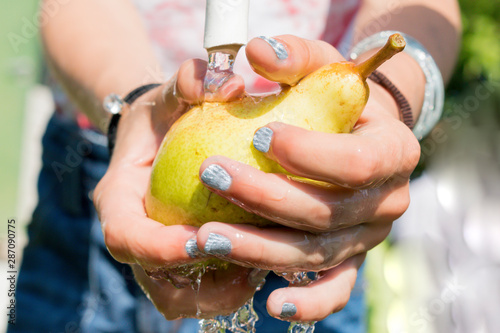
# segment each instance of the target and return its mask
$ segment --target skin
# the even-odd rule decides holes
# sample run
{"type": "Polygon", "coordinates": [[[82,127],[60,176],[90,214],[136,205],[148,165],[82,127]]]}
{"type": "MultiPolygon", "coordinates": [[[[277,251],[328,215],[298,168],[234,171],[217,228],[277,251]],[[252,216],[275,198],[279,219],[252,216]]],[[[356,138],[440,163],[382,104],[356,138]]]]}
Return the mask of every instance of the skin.
{"type": "MultiPolygon", "coordinates": [[[[209,157],[199,171],[216,162],[232,174],[233,183],[227,191],[217,193],[245,204],[264,216],[273,216],[287,228],[274,229],[207,223],[199,229],[188,226],[165,226],[146,217],[143,203],[153,160],[162,138],[173,122],[192,104],[200,103],[205,97],[202,84],[207,62],[187,59],[172,78],[159,87],[142,96],[130,107],[125,107],[119,127],[116,148],[107,173],[95,190],[94,202],[101,221],[106,243],[115,260],[132,265],[138,281],[167,319],[196,315],[195,293],[190,288],[176,289],[165,281],[149,278],[144,272],[199,261],[189,257],[184,247],[188,240],[196,237],[199,249],[203,249],[210,232],[223,235],[231,240],[233,250],[224,258],[235,264],[226,273],[213,272],[203,278],[207,280],[198,298],[202,317],[212,316],[211,309],[220,307],[220,295],[232,295],[223,311],[231,312],[245,302],[268,269],[288,268],[321,270],[322,279],[307,286],[275,290],[268,299],[268,312],[278,318],[283,303],[294,303],[298,313],[287,320],[320,320],[345,306],[366,252],[385,239],[394,221],[405,211],[409,203],[409,177],[419,159],[420,147],[410,130],[398,120],[398,111],[394,100],[383,88],[370,82],[371,97],[352,134],[332,134],[316,133],[278,123],[268,125],[274,132],[270,151],[266,156],[296,174],[340,185],[326,192],[273,174],[266,174],[220,156],[209,157]],[[287,200],[278,202],[267,200],[269,191],[285,191],[287,200]],[[244,184],[251,174],[254,181],[251,191],[244,184]],[[294,222],[300,213],[305,224],[294,222]]],[[[142,84],[163,81],[163,77],[150,75],[159,66],[137,14],[130,3],[117,0],[72,0],[60,8],[41,28],[46,55],[51,68],[71,97],[98,127],[104,129],[108,117],[100,106],[104,97],[113,91],[122,95],[142,84]]],[[[438,4],[425,0],[401,1],[399,11],[390,10],[389,1],[364,1],[355,26],[355,39],[360,39],[376,31],[398,29],[413,35],[431,51],[446,78],[450,77],[459,44],[460,25],[457,1],[443,0],[438,4]],[[389,12],[390,20],[379,19],[389,12]],[[432,27],[432,33],[421,27],[432,27]],[[377,29],[369,28],[377,21],[377,29]]],[[[308,41],[292,36],[278,36],[290,54],[286,60],[279,60],[270,46],[259,38],[250,41],[245,51],[250,63],[257,73],[271,80],[285,84],[293,84],[322,65],[343,59],[333,47],[321,41],[308,41]]],[[[417,64],[403,53],[380,68],[408,98],[417,118],[423,98],[424,76],[417,64]]],[[[226,101],[238,98],[244,91],[243,80],[236,75],[209,99],[226,101]]],[[[41,6],[55,5],[56,0],[45,0],[41,6]]]]}

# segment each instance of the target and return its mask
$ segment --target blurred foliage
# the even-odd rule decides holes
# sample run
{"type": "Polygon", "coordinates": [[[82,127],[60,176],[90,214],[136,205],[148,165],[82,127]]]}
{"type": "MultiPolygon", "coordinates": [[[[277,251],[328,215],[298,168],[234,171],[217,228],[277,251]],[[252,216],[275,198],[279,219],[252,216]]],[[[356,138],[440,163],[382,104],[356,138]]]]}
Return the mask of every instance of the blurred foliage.
{"type": "Polygon", "coordinates": [[[456,70],[448,86],[448,94],[452,96],[460,93],[472,82],[480,80],[496,81],[500,80],[500,0],[459,0],[462,13],[463,33],[462,46],[457,65],[456,70]]]}
{"type": "MultiPolygon", "coordinates": [[[[445,184],[452,179],[454,188],[470,190],[458,175],[457,170],[467,170],[466,174],[474,179],[474,174],[481,174],[481,179],[499,179],[482,174],[496,169],[489,165],[500,165],[500,137],[499,133],[500,123],[500,0],[458,0],[461,8],[463,32],[461,47],[455,71],[447,87],[443,119],[430,135],[421,142],[422,151],[420,163],[411,177],[416,178],[429,166],[433,166],[432,181],[442,176],[445,184]],[[438,170],[435,163],[441,163],[438,170]],[[463,165],[457,167],[454,163],[463,165]],[[465,162],[469,158],[471,162],[465,162]]],[[[448,276],[439,276],[439,272],[451,273],[450,267],[436,271],[420,246],[428,246],[438,239],[445,244],[438,232],[431,229],[426,237],[416,235],[412,238],[408,236],[403,240],[389,239],[370,251],[366,266],[366,274],[369,285],[367,296],[369,307],[369,332],[452,332],[443,328],[447,319],[438,318],[437,314],[445,316],[447,310],[433,312],[424,320],[419,319],[422,312],[432,306],[432,301],[443,299],[442,285],[435,285],[439,279],[446,279],[448,276]],[[393,316],[394,303],[407,314],[399,312],[393,316]],[[398,275],[403,277],[401,285],[392,283],[398,275]],[[397,271],[398,266],[404,275],[397,271]],[[435,286],[437,293],[433,294],[435,286]]],[[[459,227],[466,218],[458,210],[455,221],[444,221],[434,229],[439,231],[445,224],[456,223],[459,227]]],[[[452,257],[450,245],[446,244],[446,252],[433,254],[438,263],[442,256],[452,257]]],[[[471,314],[472,322],[478,314],[485,318],[479,305],[480,312],[471,314]]],[[[487,185],[483,184],[477,185],[497,189],[497,185],[493,182],[487,185]]],[[[466,298],[464,302],[482,302],[482,299],[466,298]]],[[[473,282],[473,277],[467,277],[468,284],[473,282]]],[[[463,249],[458,253],[465,253],[470,250],[463,249]]],[[[459,262],[456,252],[454,261],[459,262]]],[[[464,321],[460,317],[455,323],[464,321]]],[[[472,203],[462,202],[464,206],[472,203]]]]}
{"type": "MultiPolygon", "coordinates": [[[[483,124],[490,122],[500,124],[500,91],[497,87],[500,87],[500,0],[459,0],[461,11],[463,32],[460,52],[454,73],[447,87],[442,125],[454,119],[456,125],[459,117],[458,122],[472,121],[483,124]],[[490,96],[485,100],[477,97],[477,86],[488,87],[490,96]],[[476,102],[480,103],[476,106],[472,104],[476,102]]],[[[412,177],[418,177],[425,168],[435,152],[439,139],[432,135],[434,131],[421,142],[422,153],[420,162],[412,177]]],[[[455,126],[457,131],[461,126],[455,126]]]]}

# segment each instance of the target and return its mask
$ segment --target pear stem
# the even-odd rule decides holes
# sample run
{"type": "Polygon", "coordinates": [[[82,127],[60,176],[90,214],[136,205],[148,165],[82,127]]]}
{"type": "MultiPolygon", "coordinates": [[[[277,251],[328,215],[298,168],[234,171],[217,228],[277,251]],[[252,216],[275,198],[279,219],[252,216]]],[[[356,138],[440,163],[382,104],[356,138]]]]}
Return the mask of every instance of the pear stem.
{"type": "Polygon", "coordinates": [[[387,43],[376,53],[366,60],[360,64],[356,65],[355,68],[365,81],[371,74],[376,69],[386,61],[396,54],[400,52],[405,48],[406,44],[404,37],[397,33],[389,36],[387,43]]]}

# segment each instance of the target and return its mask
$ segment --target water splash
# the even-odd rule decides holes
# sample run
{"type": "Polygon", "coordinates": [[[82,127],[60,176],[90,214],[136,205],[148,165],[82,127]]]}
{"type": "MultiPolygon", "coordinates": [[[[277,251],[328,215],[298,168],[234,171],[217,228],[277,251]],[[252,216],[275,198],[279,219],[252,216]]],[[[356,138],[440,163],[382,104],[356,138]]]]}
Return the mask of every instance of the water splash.
{"type": "Polygon", "coordinates": [[[276,272],[275,270],[275,274],[282,277],[288,281],[293,285],[296,286],[303,286],[307,285],[313,281],[317,280],[317,273],[315,272],[303,272],[305,271],[297,272],[276,272]]]}
{"type": "Polygon", "coordinates": [[[216,267],[206,266],[199,264],[193,265],[182,265],[175,267],[163,268],[159,268],[155,270],[146,270],[146,274],[150,277],[154,279],[161,280],[165,280],[169,282],[177,288],[184,288],[189,286],[193,287],[197,283],[197,279],[201,277],[207,270],[212,269],[216,269],[216,267]]]}
{"type": "Polygon", "coordinates": [[[205,272],[205,269],[200,269],[198,273],[198,276],[194,283],[191,284],[191,286],[195,293],[195,299],[197,311],[196,314],[197,317],[201,315],[202,312],[201,311],[199,303],[199,293],[201,286],[201,281],[202,277],[205,272]]]}
{"type": "Polygon", "coordinates": [[[314,322],[307,322],[309,323],[301,322],[291,322],[288,329],[287,333],[313,333],[315,329],[315,324],[316,322],[312,321],[314,322]]]}
{"type": "MultiPolygon", "coordinates": [[[[253,307],[253,297],[235,312],[226,316],[217,316],[211,319],[204,319],[200,320],[198,333],[224,333],[227,331],[235,333],[256,333],[255,325],[259,318],[253,307]]],[[[205,263],[196,265],[184,265],[173,268],[165,268],[147,272],[150,277],[157,279],[164,279],[168,281],[178,288],[189,286],[194,289],[197,309],[197,317],[202,314],[199,305],[198,297],[201,286],[202,277],[208,270],[217,269],[218,266],[205,263]]],[[[316,272],[274,272],[278,275],[284,278],[295,286],[304,286],[316,280],[318,276],[316,272]]],[[[288,333],[313,333],[315,328],[315,322],[291,322],[288,329],[288,333]]],[[[257,291],[264,287],[265,279],[256,288],[257,291]]]]}
{"type": "Polygon", "coordinates": [[[209,52],[208,59],[208,65],[207,70],[204,81],[204,87],[206,93],[216,93],[220,87],[222,87],[230,78],[234,76],[233,70],[235,58],[235,54],[229,52],[219,51],[209,52]]]}
{"type": "MultiPolygon", "coordinates": [[[[317,280],[318,276],[317,272],[274,272],[278,275],[284,278],[289,281],[291,285],[298,286],[304,286],[316,280],[317,280]]],[[[288,329],[288,333],[313,333],[315,329],[315,321],[310,322],[291,322],[288,329]]]]}
{"type": "Polygon", "coordinates": [[[211,319],[202,319],[199,324],[200,326],[198,333],[223,333],[227,330],[234,333],[256,333],[255,325],[259,318],[253,307],[253,297],[242,306],[242,307],[232,314],[225,316],[217,316],[211,319]]]}
{"type": "MultiPolygon", "coordinates": [[[[190,286],[195,293],[195,298],[197,310],[196,316],[201,316],[202,314],[199,304],[199,294],[201,287],[202,277],[207,271],[221,269],[225,265],[219,261],[214,262],[206,262],[198,264],[182,265],[177,267],[161,268],[151,271],[146,272],[149,277],[160,280],[166,280],[177,288],[184,288],[190,286]]],[[[259,318],[253,307],[253,297],[235,312],[226,316],[217,316],[211,319],[202,319],[199,323],[200,327],[198,333],[223,333],[227,330],[234,333],[255,333],[255,325],[259,318]]],[[[264,278],[256,288],[256,291],[260,290],[266,282],[264,278]]]]}

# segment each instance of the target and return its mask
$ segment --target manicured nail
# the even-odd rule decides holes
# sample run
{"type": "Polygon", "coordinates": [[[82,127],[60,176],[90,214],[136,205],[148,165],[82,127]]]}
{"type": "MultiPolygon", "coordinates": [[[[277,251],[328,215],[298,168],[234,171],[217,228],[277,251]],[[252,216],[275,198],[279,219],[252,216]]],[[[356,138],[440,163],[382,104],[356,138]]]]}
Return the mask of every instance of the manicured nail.
{"type": "Polygon", "coordinates": [[[295,305],[292,303],[284,303],[282,307],[282,311],[280,315],[281,318],[288,318],[293,316],[297,313],[297,309],[295,305]]]}
{"type": "Polygon", "coordinates": [[[284,45],[275,39],[263,36],[261,36],[257,37],[267,42],[273,49],[280,60],[284,60],[288,58],[288,53],[284,45]]]}
{"type": "Polygon", "coordinates": [[[203,172],[201,176],[201,180],[207,185],[217,190],[224,191],[228,190],[232,183],[232,179],[230,175],[220,166],[216,164],[212,164],[206,168],[203,172]]]}
{"type": "Polygon", "coordinates": [[[253,144],[255,148],[256,149],[261,152],[266,153],[269,151],[272,137],[273,136],[273,132],[270,128],[266,127],[261,128],[255,132],[253,139],[253,144]]]}
{"type": "Polygon", "coordinates": [[[198,249],[197,242],[195,238],[191,239],[190,239],[186,242],[185,249],[190,258],[194,258],[192,259],[197,258],[204,257],[205,255],[198,249]]]}
{"type": "Polygon", "coordinates": [[[231,242],[227,237],[214,233],[210,233],[204,248],[204,252],[211,255],[228,255],[231,251],[232,245],[231,247],[231,242]]]}

